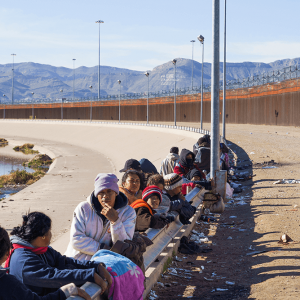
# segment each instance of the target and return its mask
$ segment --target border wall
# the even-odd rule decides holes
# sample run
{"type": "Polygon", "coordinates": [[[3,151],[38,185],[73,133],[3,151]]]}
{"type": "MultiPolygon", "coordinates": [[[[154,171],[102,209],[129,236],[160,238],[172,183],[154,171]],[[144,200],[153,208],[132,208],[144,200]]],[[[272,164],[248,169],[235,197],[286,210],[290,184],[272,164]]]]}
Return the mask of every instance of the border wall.
{"type": "MultiPolygon", "coordinates": [[[[260,86],[230,90],[226,90],[226,122],[233,124],[281,125],[296,126],[300,126],[300,79],[291,79],[286,81],[271,83],[260,86]]],[[[34,104],[28,104],[0,105],[0,118],[4,117],[10,119],[29,119],[33,114],[35,119],[61,119],[63,109],[63,119],[82,120],[90,120],[90,111],[92,105],[92,120],[118,121],[119,117],[119,101],[93,101],[64,103],[34,104]]],[[[177,118],[177,122],[200,122],[201,94],[191,94],[189,95],[177,95],[176,100],[177,118]]],[[[174,121],[174,96],[149,98],[149,122],[170,122],[174,121]]],[[[132,100],[121,100],[121,121],[146,121],[147,107],[147,98],[132,100]]],[[[203,102],[203,122],[210,122],[211,114],[210,93],[204,93],[203,102]]],[[[220,123],[222,115],[222,92],[220,92],[220,123]]]]}

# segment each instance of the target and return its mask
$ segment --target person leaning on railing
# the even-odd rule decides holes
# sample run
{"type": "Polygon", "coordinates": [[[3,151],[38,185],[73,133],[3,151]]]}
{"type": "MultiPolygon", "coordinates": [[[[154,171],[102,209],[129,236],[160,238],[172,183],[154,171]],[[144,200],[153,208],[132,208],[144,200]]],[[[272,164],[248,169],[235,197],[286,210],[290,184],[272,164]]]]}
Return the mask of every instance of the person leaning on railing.
{"type": "Polygon", "coordinates": [[[2,267],[1,266],[6,260],[10,253],[11,247],[9,236],[7,232],[4,228],[0,227],[0,299],[3,300],[60,300],[64,300],[71,296],[75,296],[77,295],[87,300],[91,300],[91,297],[83,290],[79,288],[73,283],[68,284],[59,288],[57,291],[44,296],[40,296],[30,290],[25,284],[21,282],[14,276],[6,273],[10,270],[2,267]]]}
{"type": "Polygon", "coordinates": [[[157,214],[155,210],[158,208],[162,200],[162,194],[161,190],[157,187],[153,185],[154,186],[149,186],[145,188],[142,195],[142,199],[138,199],[130,205],[135,209],[137,217],[136,222],[136,231],[143,232],[150,228],[159,229],[164,227],[171,222],[175,220],[173,216],[165,216],[157,214]]]}
{"type": "Polygon", "coordinates": [[[131,240],[134,234],[136,215],[134,209],[128,205],[128,198],[121,192],[119,192],[118,179],[114,174],[99,173],[96,177],[94,184],[94,191],[87,197],[86,201],[80,203],[75,209],[71,226],[70,241],[65,255],[76,258],[81,261],[88,260],[100,249],[109,249],[118,241],[131,240]]]}
{"type": "Polygon", "coordinates": [[[51,230],[51,218],[40,212],[33,212],[23,217],[23,225],[14,227],[11,233],[11,238],[12,248],[6,261],[4,267],[9,269],[9,273],[14,276],[39,296],[43,296],[56,291],[66,284],[73,283],[78,286],[82,285],[88,281],[93,282],[99,285],[104,293],[110,287],[112,280],[108,272],[103,264],[91,262],[81,262],[71,258],[62,255],[49,246],[52,237],[51,230]]]}

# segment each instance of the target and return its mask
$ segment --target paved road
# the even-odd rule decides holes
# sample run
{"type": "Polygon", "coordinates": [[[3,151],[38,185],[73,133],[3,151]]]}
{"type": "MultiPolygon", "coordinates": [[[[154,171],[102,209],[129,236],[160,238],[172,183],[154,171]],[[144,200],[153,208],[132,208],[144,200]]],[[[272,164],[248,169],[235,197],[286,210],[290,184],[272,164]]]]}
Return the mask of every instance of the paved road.
{"type": "Polygon", "coordinates": [[[46,122],[39,121],[0,120],[0,136],[14,143],[22,142],[32,143],[50,151],[55,158],[55,162],[49,173],[42,179],[13,196],[2,204],[0,215],[1,225],[8,229],[21,223],[21,215],[28,211],[43,211],[53,219],[53,239],[58,241],[52,245],[64,253],[69,228],[71,223],[73,211],[79,202],[84,201],[86,197],[93,189],[93,181],[98,172],[112,172],[121,177],[118,171],[123,167],[126,160],[130,158],[140,159],[144,157],[149,159],[159,168],[161,160],[169,153],[169,149],[173,146],[192,149],[192,146],[199,137],[199,134],[177,130],[125,125],[104,125],[92,123],[46,122]]]}

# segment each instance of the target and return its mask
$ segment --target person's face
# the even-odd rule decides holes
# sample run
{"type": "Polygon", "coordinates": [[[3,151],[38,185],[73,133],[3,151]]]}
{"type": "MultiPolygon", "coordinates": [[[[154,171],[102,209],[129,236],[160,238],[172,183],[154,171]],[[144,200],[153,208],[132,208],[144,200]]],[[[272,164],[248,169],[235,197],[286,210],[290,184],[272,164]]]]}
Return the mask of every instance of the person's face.
{"type": "Polygon", "coordinates": [[[192,181],[199,181],[202,179],[198,176],[194,176],[191,180],[192,181]]]}
{"type": "Polygon", "coordinates": [[[101,191],[100,191],[97,196],[98,200],[103,208],[105,203],[111,206],[112,207],[114,207],[115,203],[115,201],[117,194],[116,192],[110,189],[105,189],[101,191]]]}
{"type": "Polygon", "coordinates": [[[186,158],[187,159],[193,159],[193,157],[191,153],[187,155],[186,158]]]}
{"type": "Polygon", "coordinates": [[[32,245],[37,248],[40,247],[48,247],[50,244],[52,236],[51,227],[44,236],[40,236],[35,239],[32,241],[31,242],[32,245]]]}
{"type": "Polygon", "coordinates": [[[159,208],[158,207],[160,203],[159,197],[157,195],[153,195],[151,196],[147,199],[147,201],[148,205],[153,209],[159,208]]]}
{"type": "Polygon", "coordinates": [[[179,186],[172,190],[174,194],[174,195],[178,195],[180,192],[181,194],[182,186],[183,185],[179,186]]]}
{"type": "Polygon", "coordinates": [[[136,193],[140,188],[140,180],[138,175],[134,174],[129,174],[126,180],[123,184],[124,187],[130,191],[136,193]]]}
{"type": "Polygon", "coordinates": [[[160,183],[156,185],[158,186],[157,187],[161,190],[165,189],[164,188],[164,185],[160,183]]]}

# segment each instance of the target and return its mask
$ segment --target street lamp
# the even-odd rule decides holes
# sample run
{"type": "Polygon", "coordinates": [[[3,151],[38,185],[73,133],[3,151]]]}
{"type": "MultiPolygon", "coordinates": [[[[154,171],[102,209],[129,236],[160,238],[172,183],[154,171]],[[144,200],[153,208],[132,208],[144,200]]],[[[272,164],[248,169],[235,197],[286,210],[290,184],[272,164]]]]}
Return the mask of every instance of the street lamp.
{"type": "MultiPolygon", "coordinates": [[[[91,96],[90,107],[90,121],[92,121],[92,96],[91,96]]],[[[92,95],[92,90],[93,86],[91,84],[89,87],[91,90],[91,95],[92,95]]]]}
{"type": "Polygon", "coordinates": [[[32,119],[34,119],[34,107],[33,98],[34,92],[31,92],[32,96],[32,119]]]}
{"type": "Polygon", "coordinates": [[[149,72],[145,72],[145,76],[147,77],[148,81],[148,85],[147,100],[147,124],[149,124],[149,72]]]}
{"type": "Polygon", "coordinates": [[[14,56],[16,56],[16,54],[12,53],[14,54],[10,54],[13,56],[13,61],[12,76],[12,105],[14,102],[14,56]]]}
{"type": "MultiPolygon", "coordinates": [[[[61,104],[61,119],[63,122],[63,95],[62,93],[61,104]]],[[[61,89],[60,92],[63,93],[63,89],[61,89]]]]}
{"type": "Polygon", "coordinates": [[[121,93],[121,81],[120,80],[116,81],[118,82],[120,87],[119,96],[119,124],[120,122],[120,118],[121,116],[120,111],[120,107],[121,93]]]}
{"type": "Polygon", "coordinates": [[[99,24],[99,56],[98,71],[98,98],[100,101],[100,24],[105,22],[101,20],[99,20],[94,23],[97,23],[99,24]]]}
{"type": "Polygon", "coordinates": [[[225,117],[226,111],[225,113],[226,106],[225,108],[226,102],[226,0],[225,0],[224,19],[224,53],[223,72],[223,109],[222,116],[223,138],[225,141],[225,117]]]}
{"type": "MultiPolygon", "coordinates": [[[[4,108],[3,115],[3,119],[5,119],[5,102],[4,104],[4,108]]],[[[3,95],[4,99],[6,96],[4,93],[3,95]]]]}
{"type": "Polygon", "coordinates": [[[176,126],[176,64],[177,60],[175,59],[172,60],[172,61],[175,67],[175,73],[174,88],[174,126],[176,126]]]}
{"type": "Polygon", "coordinates": [[[73,59],[73,102],[75,99],[74,95],[75,93],[75,60],[77,59],[73,59]]]}
{"type": "Polygon", "coordinates": [[[190,42],[192,43],[192,82],[191,80],[192,89],[193,91],[193,63],[194,59],[193,61],[194,46],[195,40],[191,40],[190,42]]]}
{"type": "Polygon", "coordinates": [[[204,37],[201,35],[200,34],[197,38],[202,46],[202,70],[201,87],[201,105],[200,122],[200,128],[202,131],[203,127],[203,80],[204,64],[204,37]]]}

